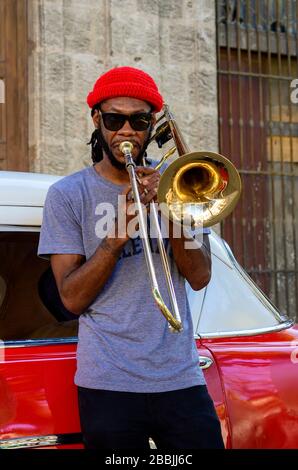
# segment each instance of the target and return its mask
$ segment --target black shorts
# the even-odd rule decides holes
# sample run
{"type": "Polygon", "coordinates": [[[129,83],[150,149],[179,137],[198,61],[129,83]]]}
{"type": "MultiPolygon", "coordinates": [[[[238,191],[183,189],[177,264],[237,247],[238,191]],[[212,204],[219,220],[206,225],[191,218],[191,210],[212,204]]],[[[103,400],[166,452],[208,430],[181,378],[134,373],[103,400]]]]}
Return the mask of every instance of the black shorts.
{"type": "Polygon", "coordinates": [[[153,439],[158,449],[207,449],[224,448],[219,421],[211,398],[205,385],[201,385],[184,389],[159,393],[133,393],[90,389],[78,387],[79,406],[81,425],[85,447],[89,449],[126,449],[130,448],[143,449],[149,449],[149,438],[153,439]]]}

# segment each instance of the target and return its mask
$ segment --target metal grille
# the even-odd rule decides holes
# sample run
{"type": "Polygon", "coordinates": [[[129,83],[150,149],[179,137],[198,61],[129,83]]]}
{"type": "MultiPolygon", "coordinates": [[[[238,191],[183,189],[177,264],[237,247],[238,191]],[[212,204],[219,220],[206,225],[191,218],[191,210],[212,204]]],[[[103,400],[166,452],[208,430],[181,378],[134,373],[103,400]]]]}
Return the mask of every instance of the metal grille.
{"type": "Polygon", "coordinates": [[[220,151],[234,162],[240,172],[243,183],[243,195],[233,214],[222,223],[222,234],[231,246],[238,259],[250,275],[281,311],[298,320],[298,268],[297,264],[298,232],[297,226],[298,188],[298,105],[295,101],[295,88],[298,84],[298,64],[297,60],[298,44],[297,22],[298,16],[298,2],[294,0],[217,0],[218,89],[219,95],[220,151]]]}

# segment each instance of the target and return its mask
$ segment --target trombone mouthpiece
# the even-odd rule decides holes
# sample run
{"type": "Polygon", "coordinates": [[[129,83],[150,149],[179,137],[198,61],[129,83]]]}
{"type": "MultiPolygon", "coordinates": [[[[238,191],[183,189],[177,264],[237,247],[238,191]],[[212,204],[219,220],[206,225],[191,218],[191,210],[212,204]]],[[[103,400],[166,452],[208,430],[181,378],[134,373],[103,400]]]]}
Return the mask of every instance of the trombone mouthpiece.
{"type": "Polygon", "coordinates": [[[129,141],[123,141],[125,142],[121,142],[120,146],[119,144],[119,149],[122,153],[126,155],[127,154],[131,154],[131,153],[133,149],[133,144],[129,141]]]}

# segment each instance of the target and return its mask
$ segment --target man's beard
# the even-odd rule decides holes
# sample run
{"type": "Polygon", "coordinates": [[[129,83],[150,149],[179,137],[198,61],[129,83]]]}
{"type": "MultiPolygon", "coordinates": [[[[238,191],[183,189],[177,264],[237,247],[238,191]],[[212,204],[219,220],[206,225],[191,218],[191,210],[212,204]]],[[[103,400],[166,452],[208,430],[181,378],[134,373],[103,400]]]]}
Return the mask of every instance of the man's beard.
{"type": "MultiPolygon", "coordinates": [[[[97,135],[100,145],[101,145],[104,152],[107,156],[109,160],[112,165],[113,166],[119,170],[125,170],[126,168],[126,164],[118,161],[115,157],[113,153],[105,139],[102,133],[100,128],[98,128],[97,131],[97,135]]],[[[142,165],[144,156],[148,145],[152,134],[153,126],[151,126],[147,137],[137,157],[134,161],[137,166],[142,165]]]]}

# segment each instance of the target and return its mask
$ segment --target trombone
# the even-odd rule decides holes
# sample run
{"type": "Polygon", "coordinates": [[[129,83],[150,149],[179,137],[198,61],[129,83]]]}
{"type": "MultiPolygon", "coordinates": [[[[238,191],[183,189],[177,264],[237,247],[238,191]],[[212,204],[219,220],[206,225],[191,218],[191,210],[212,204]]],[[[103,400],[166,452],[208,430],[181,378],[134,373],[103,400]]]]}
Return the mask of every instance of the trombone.
{"type": "MultiPolygon", "coordinates": [[[[186,224],[193,228],[200,226],[208,227],[217,223],[229,214],[234,208],[241,194],[241,181],[240,176],[236,168],[225,156],[212,152],[190,152],[186,144],[175,120],[167,105],[164,105],[163,114],[156,123],[164,119],[149,142],[155,140],[160,148],[163,144],[172,139],[175,144],[162,158],[155,169],[159,169],[170,156],[177,150],[179,157],[167,167],[161,176],[158,188],[157,199],[162,213],[174,223],[186,224]]],[[[132,189],[133,198],[137,206],[140,233],[150,280],[152,295],[161,312],[165,317],[172,332],[181,332],[183,328],[169,266],[160,228],[155,204],[151,204],[151,213],[157,236],[157,241],[165,276],[172,312],[167,307],[161,295],[158,284],[150,247],[147,230],[138,188],[138,178],[135,171],[135,164],[132,157],[133,144],[127,140],[120,144],[119,149],[124,155],[132,189]]]]}

